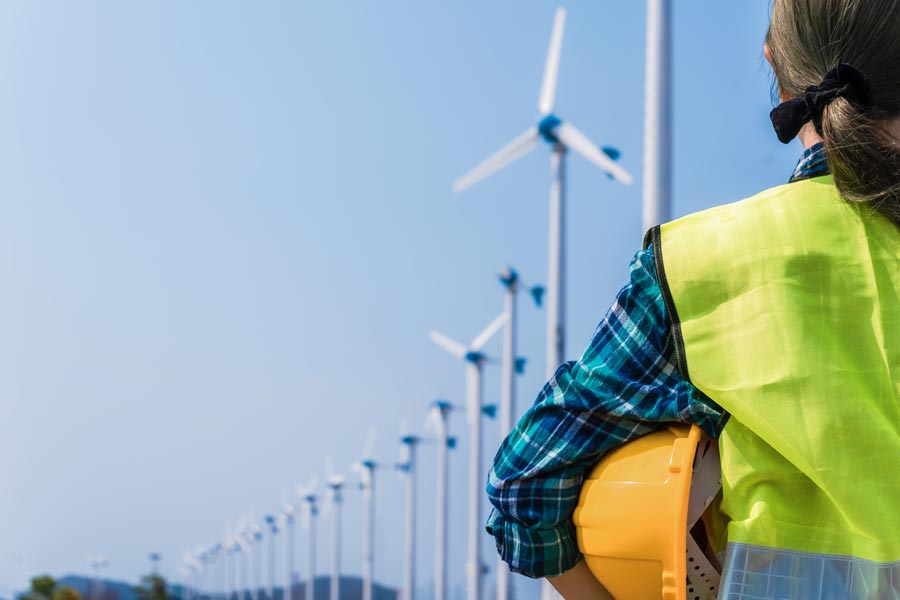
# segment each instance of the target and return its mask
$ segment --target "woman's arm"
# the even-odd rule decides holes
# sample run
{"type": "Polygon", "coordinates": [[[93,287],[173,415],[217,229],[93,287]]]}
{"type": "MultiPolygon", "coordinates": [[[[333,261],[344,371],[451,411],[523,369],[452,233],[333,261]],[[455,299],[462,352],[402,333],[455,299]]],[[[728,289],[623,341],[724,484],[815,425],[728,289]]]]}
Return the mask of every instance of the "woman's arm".
{"type": "Polygon", "coordinates": [[[573,568],[558,576],[547,579],[565,600],[615,600],[611,594],[594,578],[585,561],[581,559],[573,568]]]}
{"type": "Polygon", "coordinates": [[[599,325],[587,350],[579,360],[562,364],[497,452],[486,489],[494,508],[487,524],[489,532],[495,537],[499,553],[512,571],[532,577],[556,577],[571,570],[580,561],[572,515],[579,497],[583,476],[608,450],[647,433],[667,422],[694,422],[714,436],[724,421],[722,410],[712,403],[705,403],[694,388],[678,374],[674,361],[674,350],[651,251],[638,252],[631,266],[631,282],[620,291],[616,300],[599,325]]]}

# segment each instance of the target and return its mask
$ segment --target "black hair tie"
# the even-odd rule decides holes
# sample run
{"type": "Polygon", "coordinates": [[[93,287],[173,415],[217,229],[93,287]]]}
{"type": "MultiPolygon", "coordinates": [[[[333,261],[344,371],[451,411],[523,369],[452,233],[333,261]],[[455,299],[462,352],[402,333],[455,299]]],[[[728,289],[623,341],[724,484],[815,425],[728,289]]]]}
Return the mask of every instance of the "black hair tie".
{"type": "Polygon", "coordinates": [[[865,109],[872,105],[871,88],[868,78],[856,68],[848,64],[841,63],[826,73],[821,84],[807,87],[802,97],[791,99],[780,104],[771,111],[770,118],[779,140],[786,144],[796,137],[804,124],[812,120],[817,134],[822,135],[821,126],[822,115],[825,107],[830,101],[838,97],[844,97],[865,109]]]}

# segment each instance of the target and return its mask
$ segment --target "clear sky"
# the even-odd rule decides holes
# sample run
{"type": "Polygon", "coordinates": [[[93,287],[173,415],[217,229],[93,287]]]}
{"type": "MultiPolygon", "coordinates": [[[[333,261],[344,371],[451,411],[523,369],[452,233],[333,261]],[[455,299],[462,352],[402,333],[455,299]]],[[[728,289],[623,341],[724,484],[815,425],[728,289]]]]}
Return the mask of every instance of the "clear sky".
{"type": "MultiPolygon", "coordinates": [[[[321,474],[326,455],[343,471],[359,456],[369,427],[377,426],[376,459],[396,461],[399,421],[419,431],[434,397],[463,401],[463,368],[425,337],[431,327],[468,341],[503,308],[497,270],[510,263],[531,283],[546,280],[548,150],[538,151],[461,195],[451,193],[450,182],[536,121],[539,84],[556,4],[532,1],[376,2],[59,2],[8,0],[0,4],[0,368],[0,598],[38,572],[86,573],[85,554],[104,553],[110,560],[109,576],[133,580],[149,569],[148,552],[161,551],[163,574],[176,576],[183,551],[221,539],[225,525],[249,510],[259,516],[278,507],[284,487],[321,474]]],[[[569,1],[556,110],[601,145],[617,146],[636,184],[621,187],[577,155],[569,161],[567,357],[576,358],[627,275],[628,260],[641,245],[640,217],[645,2],[593,2],[569,1]]],[[[699,0],[674,6],[674,214],[679,215],[744,197],[786,181],[802,148],[779,144],[769,124],[770,82],[760,51],[768,15],[767,2],[699,0]]],[[[376,580],[397,587],[401,579],[402,499],[399,479],[387,472],[378,475],[376,580]]],[[[464,583],[466,423],[459,413],[451,421],[461,445],[452,455],[450,582],[464,583]]],[[[544,314],[522,302],[521,353],[532,359],[519,383],[519,412],[532,402],[543,381],[544,314]]],[[[434,446],[421,450],[419,584],[428,585],[432,572],[434,446]]],[[[350,488],[345,503],[345,570],[360,573],[361,494],[350,488]]],[[[321,518],[319,571],[328,570],[327,518],[321,518]]],[[[498,374],[488,370],[487,400],[499,398],[498,374]]],[[[496,423],[486,425],[489,455],[497,445],[496,423]]],[[[484,535],[485,554],[493,567],[492,541],[484,535]]]]}

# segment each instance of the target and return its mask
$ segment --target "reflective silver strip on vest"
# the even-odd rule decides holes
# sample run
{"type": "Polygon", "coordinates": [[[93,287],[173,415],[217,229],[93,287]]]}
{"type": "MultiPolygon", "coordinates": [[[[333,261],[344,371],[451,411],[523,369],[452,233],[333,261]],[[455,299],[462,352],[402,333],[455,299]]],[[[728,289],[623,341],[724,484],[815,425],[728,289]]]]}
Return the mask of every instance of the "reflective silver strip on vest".
{"type": "Polygon", "coordinates": [[[900,562],[881,563],[852,557],[792,551],[738,543],[728,543],[720,586],[719,600],[900,600],[900,562]]]}

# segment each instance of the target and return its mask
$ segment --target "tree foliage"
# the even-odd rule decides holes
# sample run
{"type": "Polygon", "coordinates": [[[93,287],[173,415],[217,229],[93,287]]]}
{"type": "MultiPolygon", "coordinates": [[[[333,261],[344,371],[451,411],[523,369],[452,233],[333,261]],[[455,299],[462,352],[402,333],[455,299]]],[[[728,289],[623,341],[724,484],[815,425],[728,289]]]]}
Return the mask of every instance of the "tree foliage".
{"type": "Polygon", "coordinates": [[[52,600],[82,600],[81,594],[73,588],[69,586],[62,586],[55,589],[52,595],[52,600]]]}
{"type": "Polygon", "coordinates": [[[141,585],[134,588],[139,600],[170,600],[165,580],[160,576],[156,574],[151,574],[142,578],[141,585]]]}
{"type": "Polygon", "coordinates": [[[52,600],[53,593],[56,587],[56,582],[54,578],[49,575],[39,575],[31,579],[31,587],[29,592],[21,597],[21,600],[52,600]]]}

